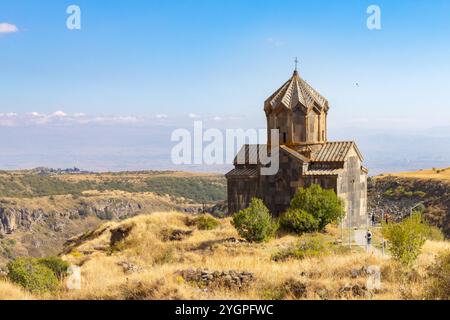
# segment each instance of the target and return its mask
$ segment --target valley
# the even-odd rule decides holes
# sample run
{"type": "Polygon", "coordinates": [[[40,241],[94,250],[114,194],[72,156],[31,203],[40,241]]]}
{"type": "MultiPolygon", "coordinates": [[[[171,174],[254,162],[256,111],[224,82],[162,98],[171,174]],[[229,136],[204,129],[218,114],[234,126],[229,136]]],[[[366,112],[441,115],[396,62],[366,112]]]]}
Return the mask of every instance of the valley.
{"type": "Polygon", "coordinates": [[[225,180],[220,176],[209,174],[197,174],[181,172],[137,172],[92,174],[94,173],[73,173],[67,174],[53,173],[49,170],[40,169],[31,171],[0,172],[0,264],[18,256],[28,256],[39,257],[59,254],[66,239],[96,227],[107,221],[121,220],[138,215],[144,212],[149,213],[159,211],[177,210],[183,212],[196,212],[225,199],[225,180]]]}

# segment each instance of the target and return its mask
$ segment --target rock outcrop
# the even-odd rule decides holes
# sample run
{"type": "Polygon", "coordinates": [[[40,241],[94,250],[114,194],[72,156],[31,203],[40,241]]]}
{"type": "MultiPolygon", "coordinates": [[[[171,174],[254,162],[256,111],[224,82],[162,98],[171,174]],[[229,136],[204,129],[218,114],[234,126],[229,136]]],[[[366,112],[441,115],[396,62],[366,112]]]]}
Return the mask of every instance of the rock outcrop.
{"type": "Polygon", "coordinates": [[[211,271],[207,269],[198,269],[196,270],[190,269],[186,270],[181,270],[175,273],[176,275],[181,276],[185,281],[205,287],[209,288],[226,287],[226,288],[240,290],[246,287],[254,278],[253,274],[250,272],[239,272],[234,270],[224,271],[211,271]]]}
{"type": "MultiPolygon", "coordinates": [[[[63,231],[64,227],[69,220],[73,220],[85,218],[89,216],[93,216],[103,220],[119,220],[137,215],[145,209],[152,209],[150,205],[130,200],[106,199],[93,202],[88,202],[80,201],[74,208],[56,211],[54,210],[45,211],[42,209],[34,209],[11,207],[0,207],[0,234],[11,234],[18,230],[30,231],[32,225],[40,223],[44,224],[53,231],[63,231]]],[[[174,207],[169,207],[165,209],[174,209],[174,207]]]]}
{"type": "Polygon", "coordinates": [[[435,180],[429,179],[429,180],[410,178],[402,178],[391,176],[385,177],[378,177],[375,179],[369,179],[368,184],[368,214],[374,213],[377,221],[381,220],[382,215],[388,215],[391,220],[398,221],[409,215],[412,207],[421,202],[425,209],[424,216],[431,224],[441,228],[446,236],[450,238],[450,183],[445,181],[435,180]]]}

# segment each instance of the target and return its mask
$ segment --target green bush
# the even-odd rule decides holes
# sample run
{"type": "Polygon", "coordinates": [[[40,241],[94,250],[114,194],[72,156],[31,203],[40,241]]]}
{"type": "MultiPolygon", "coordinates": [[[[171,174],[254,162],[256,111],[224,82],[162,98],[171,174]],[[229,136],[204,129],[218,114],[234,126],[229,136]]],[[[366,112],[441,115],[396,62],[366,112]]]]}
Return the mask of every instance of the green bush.
{"type": "Polygon", "coordinates": [[[437,241],[444,241],[445,239],[445,237],[442,231],[442,230],[435,226],[430,226],[429,229],[427,238],[428,240],[437,241]]]}
{"type": "Polygon", "coordinates": [[[428,279],[427,283],[425,287],[425,298],[435,300],[450,300],[450,251],[447,251],[439,256],[438,256],[434,264],[429,268],[428,273],[428,279]]]}
{"type": "Polygon", "coordinates": [[[195,219],[195,225],[201,230],[212,230],[217,228],[220,224],[220,222],[216,219],[211,216],[207,215],[203,215],[195,219]]]}
{"type": "Polygon", "coordinates": [[[328,247],[320,237],[313,237],[300,240],[296,246],[292,248],[283,249],[271,256],[273,261],[284,261],[290,259],[298,259],[300,260],[309,257],[313,257],[322,255],[326,254],[330,251],[328,247]]]}
{"type": "Polygon", "coordinates": [[[430,234],[430,228],[428,224],[423,221],[421,214],[416,213],[399,223],[383,223],[382,232],[383,236],[388,242],[389,248],[393,258],[399,262],[406,265],[411,265],[419,255],[422,247],[430,234]]]}
{"type": "Polygon", "coordinates": [[[285,230],[290,232],[294,232],[298,234],[301,234],[305,232],[312,232],[318,229],[319,221],[306,211],[299,209],[289,209],[280,217],[280,226],[285,230]]]}
{"type": "Polygon", "coordinates": [[[427,194],[425,192],[421,191],[415,191],[414,194],[414,196],[421,198],[424,198],[427,194]]]}
{"type": "Polygon", "coordinates": [[[323,231],[328,224],[340,220],[345,214],[345,212],[342,200],[337,196],[333,190],[329,189],[322,189],[320,185],[314,184],[307,188],[300,188],[292,199],[290,209],[283,219],[283,224],[292,230],[294,228],[298,233],[316,231],[323,231]],[[287,221],[289,217],[294,221],[287,221]]]}
{"type": "Polygon", "coordinates": [[[46,257],[48,258],[44,258],[38,259],[38,263],[45,266],[51,270],[52,270],[56,277],[60,280],[62,280],[67,274],[68,269],[70,265],[69,263],[57,257],[46,257]]]}
{"type": "Polygon", "coordinates": [[[38,259],[28,258],[19,258],[7,264],[8,272],[8,278],[15,283],[34,293],[41,293],[49,291],[54,291],[58,287],[59,283],[58,279],[52,270],[43,264],[39,263],[38,259]]]}
{"type": "Polygon", "coordinates": [[[240,211],[233,216],[233,224],[240,235],[250,242],[262,242],[268,240],[272,236],[273,236],[277,229],[277,224],[272,218],[268,209],[260,199],[253,198],[248,208],[240,211]]]}
{"type": "Polygon", "coordinates": [[[423,198],[427,195],[425,192],[421,191],[412,191],[406,190],[404,186],[400,186],[395,189],[390,188],[384,192],[384,196],[388,198],[395,199],[410,198],[414,197],[423,198]]]}

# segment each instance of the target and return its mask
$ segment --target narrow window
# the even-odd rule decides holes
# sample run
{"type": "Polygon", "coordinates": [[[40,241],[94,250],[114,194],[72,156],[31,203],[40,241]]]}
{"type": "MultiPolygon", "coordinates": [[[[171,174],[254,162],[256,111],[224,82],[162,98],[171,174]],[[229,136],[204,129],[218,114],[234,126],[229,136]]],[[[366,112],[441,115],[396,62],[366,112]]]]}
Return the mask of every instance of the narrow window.
{"type": "Polygon", "coordinates": [[[283,143],[285,144],[287,141],[287,135],[284,131],[283,136],[283,143]]]}

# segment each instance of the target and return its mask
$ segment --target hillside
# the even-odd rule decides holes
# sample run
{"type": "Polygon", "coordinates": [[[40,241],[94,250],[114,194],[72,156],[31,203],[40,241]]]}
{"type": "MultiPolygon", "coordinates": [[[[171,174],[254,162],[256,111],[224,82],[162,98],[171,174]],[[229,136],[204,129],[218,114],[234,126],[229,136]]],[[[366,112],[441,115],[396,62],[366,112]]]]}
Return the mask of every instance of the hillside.
{"type": "Polygon", "coordinates": [[[239,238],[229,219],[220,220],[220,224],[215,230],[199,230],[192,215],[173,212],[164,212],[130,218],[121,222],[110,222],[69,242],[62,258],[81,267],[81,290],[64,289],[55,293],[32,296],[5,280],[0,280],[0,299],[12,297],[28,298],[85,299],[128,299],[132,300],[149,299],[403,299],[420,298],[425,292],[428,268],[436,255],[450,249],[449,242],[427,241],[412,274],[407,278],[391,260],[376,253],[366,254],[363,249],[338,245],[339,231],[337,227],[331,226],[326,233],[305,235],[301,237],[286,235],[262,244],[248,243],[239,238]],[[298,246],[299,241],[306,243],[319,243],[321,248],[316,255],[312,250],[302,258],[290,258],[282,259],[280,253],[289,248],[298,246]],[[382,288],[371,290],[367,286],[371,266],[378,266],[381,271],[382,288]]]}
{"type": "Polygon", "coordinates": [[[53,173],[48,170],[38,169],[40,170],[16,171],[0,171],[0,197],[19,198],[28,198],[59,195],[79,195],[83,192],[91,190],[104,191],[125,191],[131,193],[151,192],[160,195],[170,195],[174,197],[182,197],[196,203],[220,201],[226,198],[226,185],[225,178],[221,175],[168,171],[154,171],[107,173],[75,173],[71,174],[59,173],[53,173]]]}
{"type": "Polygon", "coordinates": [[[415,172],[388,174],[377,176],[369,179],[368,186],[368,207],[369,213],[374,213],[379,221],[383,213],[394,220],[400,220],[404,217],[409,215],[412,208],[420,203],[423,205],[425,218],[432,224],[442,229],[447,237],[450,237],[450,169],[436,169],[432,170],[424,170],[415,172]]]}
{"type": "Polygon", "coordinates": [[[389,176],[395,177],[406,178],[426,180],[450,181],[450,167],[446,168],[435,168],[426,170],[422,170],[411,172],[406,172],[392,173],[378,176],[378,178],[389,176]]]}
{"type": "Polygon", "coordinates": [[[0,172],[0,263],[18,256],[31,256],[36,257],[56,254],[62,249],[62,245],[67,239],[99,225],[105,221],[122,220],[146,212],[173,210],[197,212],[206,204],[210,206],[225,198],[226,188],[224,177],[218,175],[177,172],[159,172],[153,171],[143,172],[103,173],[63,173],[40,169],[30,171],[0,172]]]}

